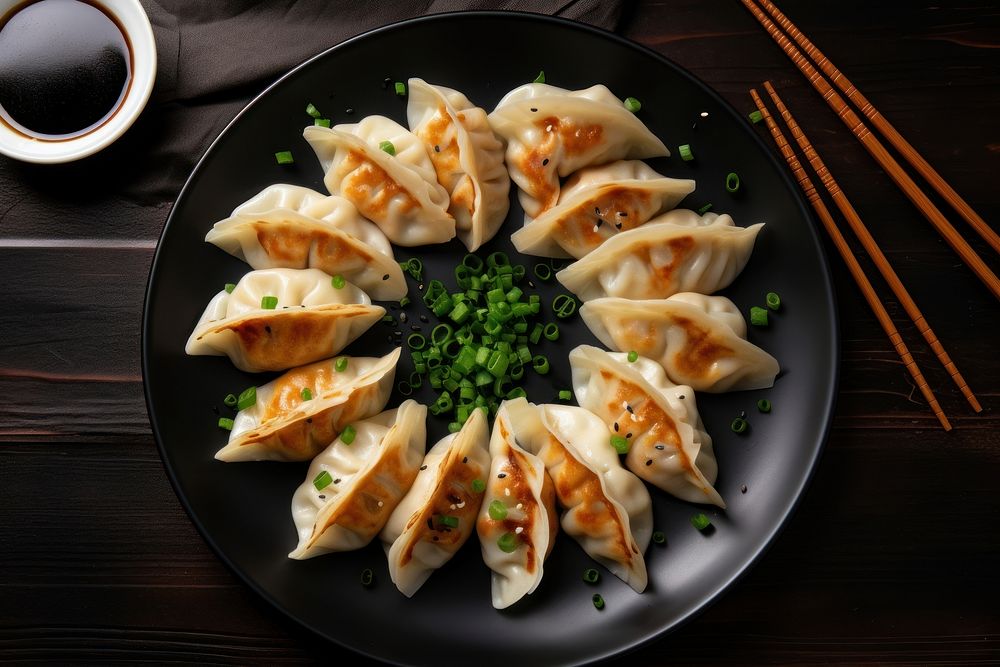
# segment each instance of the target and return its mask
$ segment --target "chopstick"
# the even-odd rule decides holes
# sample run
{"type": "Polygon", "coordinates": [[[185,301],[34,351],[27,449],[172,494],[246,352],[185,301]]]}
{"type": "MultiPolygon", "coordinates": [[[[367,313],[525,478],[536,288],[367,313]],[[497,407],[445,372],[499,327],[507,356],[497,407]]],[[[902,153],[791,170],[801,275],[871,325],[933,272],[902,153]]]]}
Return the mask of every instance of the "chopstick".
{"type": "Polygon", "coordinates": [[[777,23],[802,49],[830,79],[856,106],[897,150],[924,178],[976,231],[996,252],[1000,253],[1000,237],[889,122],[862,94],[854,85],[770,0],[758,0],[777,23]]]}
{"type": "Polygon", "coordinates": [[[975,396],[927,322],[916,304],[861,219],[805,134],[768,80],[764,86],[792,135],[796,140],[807,161],[828,192],[886,281],[917,328],[974,410],[979,413],[982,409],[975,396]]]}
{"type": "Polygon", "coordinates": [[[808,62],[804,56],[752,0],[741,0],[814,87],[910,200],[914,203],[966,264],[996,297],[1000,300],[1000,279],[996,276],[903,169],[819,72],[808,62]]]}
{"type": "Polygon", "coordinates": [[[929,405],[945,430],[950,431],[952,427],[885,308],[836,224],[788,142],[772,117],[755,89],[751,89],[750,94],[767,125],[777,146],[789,165],[805,195],[812,205],[880,324],[929,405]]]}

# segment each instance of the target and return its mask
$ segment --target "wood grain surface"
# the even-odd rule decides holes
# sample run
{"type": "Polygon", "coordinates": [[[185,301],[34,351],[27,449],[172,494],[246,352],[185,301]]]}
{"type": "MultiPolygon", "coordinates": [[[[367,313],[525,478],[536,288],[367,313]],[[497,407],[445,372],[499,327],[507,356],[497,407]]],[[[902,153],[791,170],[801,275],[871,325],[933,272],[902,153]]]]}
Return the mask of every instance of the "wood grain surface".
{"type": "MultiPolygon", "coordinates": [[[[708,83],[742,111],[754,108],[746,90],[771,79],[798,118],[985,407],[974,415],[856,243],[855,249],[956,429],[943,434],[829,243],[842,327],[842,374],[832,434],[814,480],[788,527],[761,561],[714,605],[684,627],[614,664],[959,664],[1000,663],[1000,306],[894,186],[737,0],[645,0],[629,7],[619,32],[666,55],[708,83]]],[[[39,168],[0,158],[0,396],[0,660],[60,663],[130,661],[262,664],[323,663],[339,653],[278,614],[227,571],[198,535],[167,481],[147,420],[139,360],[143,292],[157,238],[176,192],[157,186],[160,169],[189,169],[194,160],[165,163],[156,155],[135,154],[135,170],[109,169],[119,154],[80,165],[39,168]],[[117,196],[95,198],[86,187],[103,167],[109,168],[101,187],[117,196]],[[25,200],[33,202],[30,216],[18,211],[25,200]]],[[[885,2],[782,0],[780,7],[996,230],[1000,226],[1000,6],[991,0],[885,2]]],[[[220,127],[256,90],[205,102],[219,107],[220,127]]],[[[965,236],[996,272],[1000,261],[973,233],[965,236]]],[[[126,148],[166,124],[151,121],[124,138],[126,148]]]]}

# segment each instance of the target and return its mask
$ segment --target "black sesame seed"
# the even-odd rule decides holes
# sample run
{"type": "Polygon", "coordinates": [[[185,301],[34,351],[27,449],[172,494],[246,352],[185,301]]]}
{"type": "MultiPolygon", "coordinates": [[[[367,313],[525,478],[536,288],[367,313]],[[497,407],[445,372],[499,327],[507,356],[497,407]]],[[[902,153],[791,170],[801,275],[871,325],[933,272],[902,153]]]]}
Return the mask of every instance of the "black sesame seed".
{"type": "Polygon", "coordinates": [[[432,539],[436,542],[437,541],[439,541],[439,537],[436,535],[434,535],[432,539]]]}
{"type": "Polygon", "coordinates": [[[440,150],[441,150],[439,145],[435,145],[434,148],[435,152],[438,152],[439,154],[440,150]]]}
{"type": "Polygon", "coordinates": [[[456,505],[460,503],[461,499],[453,494],[448,494],[447,497],[450,503],[456,504],[456,505]]]}
{"type": "Polygon", "coordinates": [[[397,337],[401,337],[402,333],[402,331],[397,330],[393,332],[393,335],[397,337]]]}
{"type": "Polygon", "coordinates": [[[645,464],[647,466],[651,466],[653,463],[652,459],[648,459],[645,464]]]}
{"type": "Polygon", "coordinates": [[[405,324],[408,320],[408,316],[405,312],[401,312],[399,317],[400,321],[400,322],[405,324]]]}
{"type": "Polygon", "coordinates": [[[625,437],[627,438],[625,439],[631,438],[633,434],[630,432],[628,432],[625,437]]]}
{"type": "Polygon", "coordinates": [[[746,486],[745,484],[741,486],[741,493],[745,494],[747,491],[747,484],[746,486]]]}
{"type": "Polygon", "coordinates": [[[389,274],[385,274],[382,276],[382,280],[385,281],[389,280],[390,277],[389,274]]]}
{"type": "Polygon", "coordinates": [[[410,328],[413,331],[417,331],[417,332],[421,331],[421,327],[417,325],[411,325],[410,328]]]}
{"type": "Polygon", "coordinates": [[[346,109],[345,110],[345,114],[350,115],[354,113],[354,109],[352,108],[348,108],[346,109]]]}
{"type": "Polygon", "coordinates": [[[434,529],[434,526],[432,518],[428,517],[427,522],[428,528],[432,530],[434,529]]]}
{"type": "Polygon", "coordinates": [[[599,228],[601,227],[604,221],[600,218],[598,218],[596,222],[596,227],[599,228]]]}
{"type": "Polygon", "coordinates": [[[338,484],[341,482],[341,478],[338,478],[333,481],[333,484],[338,484]]]}
{"type": "Polygon", "coordinates": [[[419,470],[425,470],[427,469],[427,465],[425,464],[420,467],[419,470]]]}
{"type": "Polygon", "coordinates": [[[383,89],[387,89],[389,85],[392,81],[391,78],[385,78],[382,83],[382,85],[383,89]]]}
{"type": "Polygon", "coordinates": [[[392,335],[389,335],[386,337],[386,341],[392,343],[393,341],[393,337],[392,335]]]}
{"type": "Polygon", "coordinates": [[[664,445],[657,445],[656,444],[655,449],[660,450],[664,450],[664,445]]]}
{"type": "Polygon", "coordinates": [[[601,213],[601,211],[599,207],[595,206],[595,214],[597,214],[599,216],[601,213]]]}
{"type": "Polygon", "coordinates": [[[214,406],[212,408],[213,412],[215,415],[219,415],[220,413],[218,407],[214,406]]]}
{"type": "Polygon", "coordinates": [[[505,473],[500,473],[496,476],[500,479],[502,479],[506,477],[508,475],[505,473]]]}
{"type": "Polygon", "coordinates": [[[677,397],[681,400],[685,399],[685,396],[684,395],[680,395],[677,397]]]}
{"type": "Polygon", "coordinates": [[[318,497],[320,499],[324,499],[327,497],[323,494],[319,494],[318,497]]]}
{"type": "Polygon", "coordinates": [[[542,162],[542,165],[545,166],[549,163],[549,159],[548,158],[544,158],[542,162]]]}
{"type": "Polygon", "coordinates": [[[311,424],[313,421],[314,420],[310,417],[306,419],[306,423],[311,424]]]}
{"type": "Polygon", "coordinates": [[[615,422],[614,424],[614,428],[615,432],[618,432],[619,430],[619,426],[618,422],[615,422]]]}
{"type": "Polygon", "coordinates": [[[531,110],[529,111],[533,112],[537,112],[538,110],[537,108],[533,107],[529,109],[531,110]]]}
{"type": "Polygon", "coordinates": [[[272,332],[270,325],[266,325],[265,327],[265,331],[269,334],[273,333],[272,332]]]}
{"type": "Polygon", "coordinates": [[[419,318],[422,322],[426,323],[429,321],[427,316],[425,315],[420,315],[419,318]]]}
{"type": "Polygon", "coordinates": [[[626,405],[626,410],[631,414],[635,414],[631,405],[626,405]]]}
{"type": "Polygon", "coordinates": [[[619,223],[615,223],[615,225],[616,229],[621,230],[622,228],[622,223],[618,222],[619,223]]]}
{"type": "Polygon", "coordinates": [[[697,128],[697,124],[696,122],[692,124],[692,130],[696,130],[697,128]]]}
{"type": "Polygon", "coordinates": [[[628,213],[624,211],[619,211],[618,210],[617,215],[623,217],[627,217],[628,215],[628,213]]]}
{"type": "Polygon", "coordinates": [[[465,464],[469,463],[468,462],[468,457],[463,457],[462,463],[465,464]]]}

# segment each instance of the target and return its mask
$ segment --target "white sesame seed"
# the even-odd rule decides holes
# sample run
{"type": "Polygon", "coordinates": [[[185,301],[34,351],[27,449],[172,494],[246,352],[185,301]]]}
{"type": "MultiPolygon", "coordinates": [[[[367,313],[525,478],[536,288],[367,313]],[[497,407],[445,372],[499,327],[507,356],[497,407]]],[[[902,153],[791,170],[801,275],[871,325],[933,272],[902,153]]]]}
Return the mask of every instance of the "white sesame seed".
{"type": "Polygon", "coordinates": [[[705,111],[704,111],[702,112],[701,112],[700,116],[704,118],[709,116],[709,113],[705,111]]]}
{"type": "Polygon", "coordinates": [[[457,508],[458,507],[454,504],[451,504],[450,507],[451,510],[456,510],[457,508]]]}
{"type": "Polygon", "coordinates": [[[521,534],[523,531],[523,527],[519,526],[515,529],[515,533],[517,534],[521,534]]]}
{"type": "Polygon", "coordinates": [[[383,501],[378,501],[378,507],[383,507],[384,504],[383,501]]]}
{"type": "Polygon", "coordinates": [[[523,504],[521,503],[519,503],[516,505],[516,509],[521,510],[523,509],[523,504]]]}
{"type": "Polygon", "coordinates": [[[509,487],[504,489],[506,497],[507,496],[510,496],[511,494],[509,487]]]}

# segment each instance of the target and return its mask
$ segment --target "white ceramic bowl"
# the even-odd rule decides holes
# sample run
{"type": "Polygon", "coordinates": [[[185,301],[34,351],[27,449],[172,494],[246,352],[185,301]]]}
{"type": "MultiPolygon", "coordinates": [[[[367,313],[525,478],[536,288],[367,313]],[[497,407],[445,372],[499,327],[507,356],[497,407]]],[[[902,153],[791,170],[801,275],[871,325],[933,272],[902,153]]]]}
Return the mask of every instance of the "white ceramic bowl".
{"type": "MultiPolygon", "coordinates": [[[[115,18],[124,30],[132,49],[132,82],[127,94],[117,112],[100,127],[84,135],[64,140],[48,141],[27,137],[14,131],[5,123],[0,123],[0,153],[19,160],[38,163],[61,163],[73,161],[94,154],[112,143],[129,128],[144,108],[152,90],[156,72],[156,47],[150,22],[138,0],[90,0],[115,18]]],[[[14,7],[24,4],[24,0],[0,0],[0,16],[4,16],[14,7]]]]}

